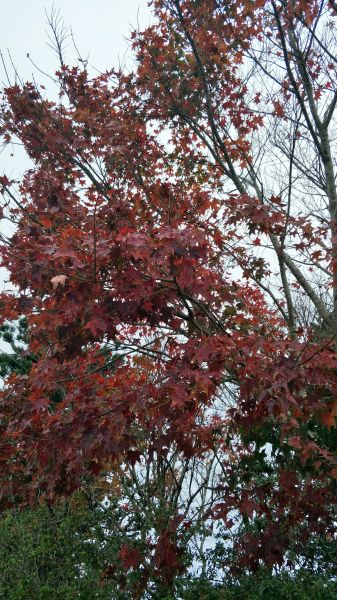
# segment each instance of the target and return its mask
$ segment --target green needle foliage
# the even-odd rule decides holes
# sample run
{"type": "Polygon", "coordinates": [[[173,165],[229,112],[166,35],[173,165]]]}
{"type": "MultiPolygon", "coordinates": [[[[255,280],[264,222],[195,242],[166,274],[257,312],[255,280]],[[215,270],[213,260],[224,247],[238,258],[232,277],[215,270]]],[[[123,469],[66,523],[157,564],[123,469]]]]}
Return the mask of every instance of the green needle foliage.
{"type": "Polygon", "coordinates": [[[0,347],[2,350],[0,353],[0,376],[4,379],[11,373],[25,374],[29,372],[32,364],[35,360],[35,357],[26,352],[26,348],[29,336],[27,319],[23,317],[16,323],[12,323],[6,322],[0,326],[0,347]]]}

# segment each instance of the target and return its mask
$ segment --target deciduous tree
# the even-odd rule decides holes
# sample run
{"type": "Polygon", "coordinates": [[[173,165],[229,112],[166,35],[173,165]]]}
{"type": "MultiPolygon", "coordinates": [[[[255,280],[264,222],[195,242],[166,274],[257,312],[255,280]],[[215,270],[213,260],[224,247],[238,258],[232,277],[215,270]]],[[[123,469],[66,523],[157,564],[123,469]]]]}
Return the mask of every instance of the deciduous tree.
{"type": "MultiPolygon", "coordinates": [[[[59,100],[51,103],[35,83],[9,86],[4,92],[1,118],[4,141],[20,140],[34,165],[19,182],[2,176],[3,216],[15,222],[16,232],[2,241],[2,264],[8,269],[15,291],[1,294],[3,318],[10,320],[26,314],[30,328],[29,353],[36,358],[28,374],[11,374],[1,397],[2,447],[0,457],[3,503],[33,501],[37,496],[52,499],[72,493],[87,476],[109,471],[113,464],[138,464],[145,438],[148,459],[171,460],[173,448],[187,464],[202,460],[218,466],[203,484],[208,506],[203,518],[233,526],[233,514],[260,523],[253,536],[242,535],[236,552],[242,567],[281,564],[294,532],[334,532],[334,507],[336,495],[336,339],[337,333],[335,133],[336,85],[336,3],[328,0],[153,0],[154,25],[132,37],[137,63],[134,73],[111,72],[92,77],[83,66],[68,67],[59,44],[59,100]]],[[[179,569],[179,528],[190,523],[179,505],[158,534],[155,561],[167,580],[179,569]]]]}

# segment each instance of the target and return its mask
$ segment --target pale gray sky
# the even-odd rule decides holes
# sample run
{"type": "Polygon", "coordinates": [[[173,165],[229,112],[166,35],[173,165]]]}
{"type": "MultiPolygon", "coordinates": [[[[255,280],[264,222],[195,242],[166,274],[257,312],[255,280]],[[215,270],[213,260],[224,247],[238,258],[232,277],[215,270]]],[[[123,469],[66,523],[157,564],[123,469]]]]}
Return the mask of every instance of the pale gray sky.
{"type": "MultiPolygon", "coordinates": [[[[127,48],[127,40],[131,29],[137,26],[138,22],[141,29],[148,24],[150,15],[146,0],[33,0],[29,2],[25,0],[4,0],[1,7],[0,42],[1,51],[6,55],[7,47],[11,52],[15,64],[21,76],[25,79],[31,78],[32,66],[26,56],[28,52],[34,61],[44,70],[48,72],[57,66],[56,58],[47,46],[47,30],[45,10],[49,14],[52,9],[59,10],[64,19],[65,24],[72,28],[80,51],[85,57],[90,51],[89,62],[97,68],[102,70],[118,65],[119,58],[122,59],[127,48]]],[[[76,58],[74,51],[69,51],[69,62],[76,58]]]]}
{"type": "MultiPolygon", "coordinates": [[[[56,53],[48,46],[50,29],[47,23],[46,11],[49,16],[53,9],[62,16],[65,26],[72,29],[77,47],[83,59],[88,59],[88,65],[93,74],[96,69],[103,71],[113,67],[118,68],[121,63],[132,64],[132,54],[129,48],[130,31],[135,28],[144,29],[150,22],[150,11],[146,0],[30,0],[5,0],[2,5],[0,29],[0,47],[10,79],[14,83],[14,72],[11,59],[22,81],[31,81],[34,75],[37,82],[46,86],[46,94],[51,98],[56,91],[50,80],[37,70],[27,56],[44,72],[53,75],[59,65],[56,53]]],[[[23,153],[17,147],[15,158],[11,157],[9,152],[3,152],[0,156],[0,175],[5,173],[14,177],[25,168],[23,153]]],[[[70,38],[66,46],[65,60],[70,66],[77,62],[78,54],[70,38]]],[[[0,86],[8,85],[5,69],[0,61],[0,86]]]]}
{"type": "MultiPolygon", "coordinates": [[[[129,55],[129,65],[132,57],[128,49],[131,30],[138,27],[143,30],[150,22],[150,13],[146,0],[30,0],[2,0],[1,5],[0,38],[0,48],[10,77],[14,83],[13,71],[8,51],[20,77],[25,81],[32,80],[33,74],[37,82],[46,86],[48,95],[53,95],[53,90],[50,81],[35,69],[27,57],[27,52],[38,67],[44,72],[53,74],[58,67],[57,55],[48,46],[48,30],[46,12],[50,14],[53,8],[63,17],[64,24],[72,29],[77,46],[83,58],[88,58],[89,66],[103,71],[118,66],[129,55]]],[[[23,151],[16,145],[15,156],[10,156],[10,150],[0,153],[0,175],[5,173],[10,177],[17,177],[29,167],[29,162],[23,151]]],[[[66,55],[67,64],[74,65],[78,57],[70,39],[66,55]]],[[[0,268],[0,290],[6,287],[6,272],[0,268]]],[[[0,62],[0,86],[7,85],[5,72],[0,62]]]]}

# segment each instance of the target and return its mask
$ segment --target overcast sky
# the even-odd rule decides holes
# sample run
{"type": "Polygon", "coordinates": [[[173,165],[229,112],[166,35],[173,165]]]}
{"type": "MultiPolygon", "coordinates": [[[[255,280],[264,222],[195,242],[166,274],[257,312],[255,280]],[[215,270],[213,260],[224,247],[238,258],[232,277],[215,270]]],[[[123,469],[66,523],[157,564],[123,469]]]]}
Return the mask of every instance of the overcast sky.
{"type": "MultiPolygon", "coordinates": [[[[47,16],[54,10],[63,20],[65,26],[72,30],[77,47],[82,59],[88,59],[88,66],[93,74],[96,69],[103,71],[113,67],[118,68],[120,64],[132,65],[132,54],[129,48],[130,32],[135,28],[144,29],[150,22],[150,12],[146,0],[30,0],[5,0],[2,4],[0,31],[0,48],[10,79],[14,82],[14,65],[21,79],[31,81],[34,75],[37,82],[46,86],[49,98],[56,91],[49,80],[38,69],[46,73],[53,74],[59,66],[57,55],[49,46],[47,16]],[[31,61],[38,67],[36,69],[31,61]]],[[[20,150],[13,159],[8,151],[0,154],[0,174],[16,176],[24,169],[24,158],[20,150]]],[[[72,65],[76,63],[78,55],[70,38],[66,46],[65,60],[67,64],[72,65]]],[[[8,84],[6,72],[0,61],[0,77],[1,87],[8,84]]]]}
{"type": "MultiPolygon", "coordinates": [[[[138,22],[141,29],[148,24],[150,15],[146,0],[53,0],[30,0],[4,0],[1,7],[0,44],[2,52],[6,54],[8,48],[11,53],[15,64],[24,79],[30,79],[33,68],[26,56],[28,52],[33,60],[45,71],[53,70],[56,65],[56,57],[47,45],[47,36],[46,13],[50,14],[53,8],[61,14],[66,25],[72,28],[80,52],[86,57],[89,52],[89,62],[97,68],[102,70],[118,65],[118,60],[122,59],[127,49],[127,40],[132,28],[137,27],[138,22]]],[[[69,63],[72,57],[76,58],[73,52],[69,51],[69,63]]]]}
{"type": "MultiPolygon", "coordinates": [[[[46,86],[49,98],[55,91],[51,82],[38,69],[46,73],[53,74],[59,65],[56,53],[50,48],[48,36],[51,32],[47,22],[47,16],[54,11],[64,20],[64,26],[72,30],[77,47],[82,59],[88,59],[88,66],[93,74],[96,69],[103,71],[123,64],[132,65],[132,54],[129,48],[130,32],[135,28],[144,29],[150,22],[150,12],[146,0],[33,0],[29,3],[25,0],[5,0],[2,6],[0,29],[0,48],[10,79],[14,82],[14,65],[21,79],[25,81],[32,80],[33,75],[37,82],[46,86]]],[[[22,171],[25,165],[24,157],[19,150],[14,158],[10,156],[10,152],[5,152],[0,155],[0,174],[16,176],[22,171]]],[[[67,64],[72,65],[76,63],[78,56],[70,37],[66,46],[65,60],[67,64]]],[[[1,87],[8,84],[6,72],[0,61],[0,77],[1,87]]]]}
{"type": "MultiPolygon", "coordinates": [[[[138,27],[143,30],[150,22],[150,13],[146,0],[30,0],[2,0],[1,5],[0,38],[0,48],[10,77],[13,81],[12,61],[23,81],[32,80],[33,74],[37,82],[46,86],[49,96],[53,91],[47,79],[37,71],[27,57],[27,52],[38,68],[47,73],[53,74],[58,67],[57,55],[48,45],[48,30],[46,13],[50,15],[53,8],[63,18],[65,26],[72,29],[77,46],[82,58],[87,59],[90,67],[103,71],[113,67],[117,67],[128,58],[131,65],[131,55],[128,49],[131,30],[138,27]]],[[[10,177],[17,177],[30,165],[23,152],[16,146],[15,156],[10,156],[10,150],[0,153],[0,175],[5,173],[10,177]]],[[[65,58],[68,64],[75,64],[78,56],[70,40],[69,41],[65,58]]],[[[0,77],[1,87],[7,84],[5,70],[0,62],[0,77]]],[[[6,287],[6,272],[0,268],[0,290],[6,287]]]]}

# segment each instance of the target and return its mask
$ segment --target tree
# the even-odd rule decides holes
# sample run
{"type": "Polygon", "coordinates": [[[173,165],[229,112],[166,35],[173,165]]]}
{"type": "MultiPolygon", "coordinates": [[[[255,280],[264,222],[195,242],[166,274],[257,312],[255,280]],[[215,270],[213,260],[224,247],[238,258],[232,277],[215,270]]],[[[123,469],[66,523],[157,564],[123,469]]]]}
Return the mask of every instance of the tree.
{"type": "MultiPolygon", "coordinates": [[[[220,522],[230,531],[238,518],[256,524],[254,536],[245,531],[236,543],[239,566],[250,569],[282,563],[295,533],[302,543],[310,533],[334,535],[336,484],[336,337],[337,295],[336,272],[336,193],[334,147],[336,91],[335,26],[337,7],[333,1],[299,0],[153,0],[155,24],[133,38],[137,66],[134,73],[109,72],[92,78],[84,65],[68,68],[59,42],[58,102],[50,102],[36,83],[10,85],[4,92],[1,117],[4,143],[19,139],[34,164],[19,183],[2,176],[3,217],[17,224],[13,237],[2,237],[2,263],[8,270],[15,290],[1,295],[2,314],[7,321],[26,315],[30,329],[29,352],[35,359],[28,374],[16,373],[8,377],[1,401],[1,448],[2,504],[33,502],[38,496],[51,502],[82,487],[84,478],[116,470],[116,465],[137,465],[146,445],[147,468],[155,458],[171,470],[172,487],[195,494],[188,478],[198,461],[204,474],[197,489],[200,501],[192,521],[209,525],[220,522]],[[178,456],[179,475],[171,463],[172,456],[178,456]]],[[[192,519],[177,502],[158,528],[152,558],[167,585],[179,571],[180,541],[192,519]]]]}
{"type": "Polygon", "coordinates": [[[25,318],[21,318],[17,324],[9,323],[5,323],[0,326],[0,340],[9,345],[11,352],[0,352],[0,375],[3,380],[11,373],[16,373],[25,374],[29,372],[34,358],[26,352],[26,348],[28,340],[27,321],[25,318]]]}
{"type": "Polygon", "coordinates": [[[112,599],[112,586],[103,582],[101,575],[113,554],[113,543],[108,548],[102,543],[105,512],[89,509],[86,502],[78,495],[49,509],[46,505],[21,511],[13,509],[2,514],[0,521],[1,540],[0,547],[1,572],[0,577],[0,598],[11,600],[27,600],[32,597],[41,600],[47,597],[53,600],[76,598],[91,598],[112,599]]]}

